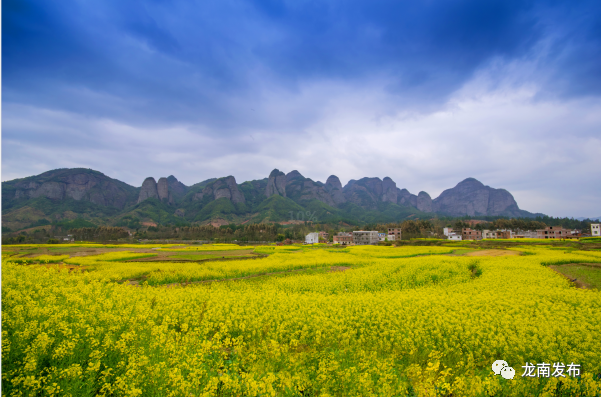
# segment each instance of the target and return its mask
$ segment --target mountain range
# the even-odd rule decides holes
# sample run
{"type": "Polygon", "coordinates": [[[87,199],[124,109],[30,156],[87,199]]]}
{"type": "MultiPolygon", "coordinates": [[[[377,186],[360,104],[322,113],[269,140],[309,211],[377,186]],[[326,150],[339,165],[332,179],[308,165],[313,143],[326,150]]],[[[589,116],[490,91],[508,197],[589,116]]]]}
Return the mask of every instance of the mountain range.
{"type": "Polygon", "coordinates": [[[90,169],[75,168],[53,170],[34,176],[2,182],[2,231],[15,231],[58,222],[71,222],[79,218],[81,224],[137,227],[144,224],[214,224],[274,222],[295,223],[306,221],[355,223],[390,222],[439,216],[488,216],[533,217],[540,215],[519,209],[517,202],[507,190],[490,187],[473,178],[467,178],[434,199],[423,190],[416,195],[398,187],[391,178],[367,177],[349,181],[344,187],[337,176],[331,175],[325,183],[307,178],[295,170],[287,173],[274,169],[267,178],[239,183],[231,176],[209,179],[190,186],[185,185],[172,176],[155,179],[151,177],[145,179],[140,187],[135,187],[90,169]]]}

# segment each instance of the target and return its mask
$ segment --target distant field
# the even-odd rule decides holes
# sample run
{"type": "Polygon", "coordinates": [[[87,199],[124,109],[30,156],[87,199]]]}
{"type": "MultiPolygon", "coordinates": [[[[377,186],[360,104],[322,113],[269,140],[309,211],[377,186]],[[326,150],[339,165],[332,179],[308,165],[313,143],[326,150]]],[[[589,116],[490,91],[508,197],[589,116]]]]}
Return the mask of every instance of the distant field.
{"type": "Polygon", "coordinates": [[[523,242],[506,246],[476,243],[423,246],[430,241],[419,241],[420,246],[359,247],[261,246],[253,249],[189,250],[158,249],[144,245],[109,247],[3,247],[2,264],[3,394],[14,395],[299,396],[595,396],[601,392],[601,298],[599,272],[601,252],[523,242]],[[521,377],[525,363],[580,363],[581,377],[521,377]],[[513,381],[494,375],[490,367],[495,360],[504,360],[517,371],[513,381]],[[589,288],[579,288],[566,277],[588,283],[589,288]],[[178,258],[198,262],[173,262],[178,258]]]}
{"type": "Polygon", "coordinates": [[[243,258],[247,258],[251,257],[256,259],[258,257],[249,253],[244,254],[239,251],[235,255],[223,253],[218,253],[196,254],[183,254],[171,255],[167,258],[176,259],[198,260],[213,259],[226,258],[230,259],[243,258]]]}

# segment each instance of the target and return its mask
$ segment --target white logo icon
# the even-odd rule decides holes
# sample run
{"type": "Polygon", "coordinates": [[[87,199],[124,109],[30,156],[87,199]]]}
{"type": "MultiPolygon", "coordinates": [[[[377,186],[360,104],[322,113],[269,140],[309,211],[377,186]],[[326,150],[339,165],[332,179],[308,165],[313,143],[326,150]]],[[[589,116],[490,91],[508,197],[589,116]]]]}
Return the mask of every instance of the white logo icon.
{"type": "Polygon", "coordinates": [[[496,376],[497,375],[501,374],[501,371],[503,368],[508,366],[508,362],[502,360],[498,360],[493,363],[492,368],[492,369],[496,376]]]}
{"type": "Polygon", "coordinates": [[[507,367],[509,366],[505,367],[501,370],[501,376],[506,379],[511,380],[515,375],[515,370],[511,367],[507,367]]]}
{"type": "Polygon", "coordinates": [[[515,370],[511,367],[509,367],[507,362],[503,360],[496,360],[492,365],[492,369],[496,376],[497,375],[501,375],[503,378],[508,379],[513,379],[513,378],[515,374],[515,370]]]}

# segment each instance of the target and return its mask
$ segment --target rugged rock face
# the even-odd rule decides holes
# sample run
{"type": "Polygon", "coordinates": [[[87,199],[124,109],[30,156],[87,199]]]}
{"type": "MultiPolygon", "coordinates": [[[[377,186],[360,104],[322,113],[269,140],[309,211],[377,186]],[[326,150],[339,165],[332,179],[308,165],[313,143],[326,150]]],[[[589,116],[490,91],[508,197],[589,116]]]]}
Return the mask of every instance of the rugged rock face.
{"type": "Polygon", "coordinates": [[[219,179],[205,187],[202,192],[194,194],[194,200],[202,200],[204,197],[212,195],[214,200],[225,197],[226,198],[234,203],[245,203],[245,199],[242,193],[238,189],[235,178],[232,176],[227,176],[229,177],[219,179]]]}
{"type": "Polygon", "coordinates": [[[406,189],[398,189],[397,187],[397,203],[401,205],[408,205],[417,208],[417,196],[413,194],[412,194],[406,189]]]}
{"type": "Polygon", "coordinates": [[[340,181],[338,177],[334,175],[330,175],[326,181],[325,185],[325,189],[330,195],[335,205],[338,205],[346,202],[346,200],[343,193],[343,189],[340,181]]]}
{"type": "Polygon", "coordinates": [[[335,203],[330,195],[323,186],[321,186],[309,179],[307,179],[303,182],[302,193],[300,199],[303,200],[309,200],[316,199],[322,202],[331,206],[335,206],[335,203]]]}
{"type": "Polygon", "coordinates": [[[425,212],[432,212],[432,200],[429,194],[423,191],[422,191],[418,193],[417,199],[416,206],[418,210],[425,212]]]}
{"type": "Polygon", "coordinates": [[[363,178],[359,181],[351,180],[344,186],[343,191],[346,201],[353,203],[364,208],[371,209],[377,208],[378,199],[382,192],[382,181],[378,178],[363,178]]]}
{"type": "Polygon", "coordinates": [[[454,216],[464,216],[487,215],[492,216],[504,214],[508,211],[519,211],[517,204],[512,195],[507,191],[503,189],[495,189],[485,185],[473,178],[468,178],[458,184],[453,188],[443,191],[440,196],[433,200],[433,210],[438,213],[454,216]]]}
{"type": "Polygon", "coordinates": [[[86,169],[60,169],[43,173],[39,175],[18,180],[2,182],[2,201],[29,199],[44,197],[54,200],[62,200],[69,199],[89,201],[95,204],[123,209],[135,192],[135,188],[124,183],[110,178],[99,172],[86,169]]]}
{"type": "Polygon", "coordinates": [[[380,198],[382,196],[383,190],[382,182],[383,181],[376,177],[374,178],[363,178],[358,181],[358,183],[364,186],[370,193],[370,194],[376,198],[380,198]]]}
{"type": "Polygon", "coordinates": [[[282,195],[280,196],[286,197],[286,188],[287,178],[285,174],[277,169],[274,169],[269,176],[268,183],[266,189],[266,197],[270,197],[275,194],[282,195]]]}
{"type": "Polygon", "coordinates": [[[170,200],[169,188],[167,178],[163,177],[161,177],[158,182],[157,185],[158,196],[159,200],[169,202],[170,200]]]}
{"type": "Polygon", "coordinates": [[[382,182],[382,191],[381,202],[388,202],[397,203],[397,189],[396,184],[390,177],[385,177],[382,182]]]}
{"type": "Polygon", "coordinates": [[[293,170],[286,175],[286,179],[287,183],[293,180],[300,179],[304,180],[305,179],[297,170],[293,170]]]}
{"type": "Polygon", "coordinates": [[[159,198],[156,180],[152,177],[147,177],[144,181],[140,190],[139,197],[137,202],[138,204],[145,200],[149,198],[159,198]]]}
{"type": "Polygon", "coordinates": [[[294,170],[286,175],[286,196],[294,200],[311,200],[315,199],[331,206],[335,206],[336,204],[331,195],[324,184],[320,182],[315,182],[308,178],[303,177],[298,171],[294,170]]]}
{"type": "Polygon", "coordinates": [[[169,190],[170,191],[177,195],[182,196],[188,191],[188,187],[179,181],[172,175],[170,175],[167,179],[169,190]]]}

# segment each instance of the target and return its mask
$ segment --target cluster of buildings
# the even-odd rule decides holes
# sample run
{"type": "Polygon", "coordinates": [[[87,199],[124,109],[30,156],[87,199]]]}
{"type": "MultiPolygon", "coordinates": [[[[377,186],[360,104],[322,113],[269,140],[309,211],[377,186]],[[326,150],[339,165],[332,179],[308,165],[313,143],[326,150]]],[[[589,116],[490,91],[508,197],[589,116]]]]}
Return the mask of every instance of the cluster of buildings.
{"type": "MultiPolygon", "coordinates": [[[[543,229],[539,229],[535,231],[525,231],[519,230],[515,232],[511,230],[476,230],[469,227],[458,230],[451,228],[444,228],[444,234],[448,240],[454,240],[458,241],[465,240],[499,239],[515,239],[522,238],[545,239],[570,239],[584,237],[580,230],[565,229],[560,226],[550,226],[543,229]]],[[[333,244],[348,245],[370,245],[385,241],[390,241],[401,240],[401,228],[389,228],[387,233],[380,233],[377,231],[363,231],[341,232],[333,237],[333,244]]],[[[308,233],[305,239],[305,244],[313,244],[329,241],[329,235],[326,231],[308,233]]],[[[601,231],[600,224],[591,224],[591,236],[601,236],[601,231]]],[[[467,221],[476,224],[483,221],[467,221]]]]}
{"type": "MultiPolygon", "coordinates": [[[[522,238],[545,239],[570,239],[583,237],[581,231],[577,230],[566,229],[560,226],[550,226],[543,229],[538,229],[535,231],[520,231],[515,232],[510,230],[498,230],[494,231],[490,230],[476,230],[469,228],[463,228],[459,231],[452,228],[444,228],[444,234],[448,240],[470,240],[493,239],[507,239],[522,238]]],[[[591,224],[591,236],[600,236],[600,224],[591,224]]]]}
{"type": "MultiPolygon", "coordinates": [[[[377,244],[382,241],[393,241],[401,239],[401,228],[389,228],[387,233],[380,233],[377,231],[363,231],[341,232],[334,236],[333,237],[333,244],[348,245],[370,245],[377,244]]],[[[329,234],[325,232],[316,232],[307,234],[305,241],[306,244],[313,244],[322,241],[328,241],[329,234]]]]}

